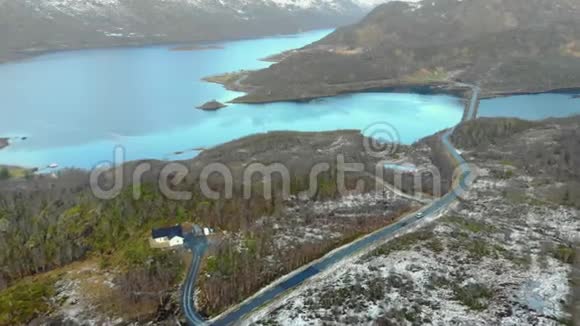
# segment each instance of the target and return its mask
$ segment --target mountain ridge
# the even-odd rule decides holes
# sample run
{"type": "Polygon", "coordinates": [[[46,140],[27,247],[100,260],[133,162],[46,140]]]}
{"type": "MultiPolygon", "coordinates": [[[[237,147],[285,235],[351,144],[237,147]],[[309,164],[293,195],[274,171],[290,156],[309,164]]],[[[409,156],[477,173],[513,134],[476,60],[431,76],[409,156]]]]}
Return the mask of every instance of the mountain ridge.
{"type": "Polygon", "coordinates": [[[0,62],[15,59],[48,51],[100,47],[224,40],[297,32],[303,30],[332,27],[353,22],[365,15],[375,5],[390,0],[233,0],[227,1],[201,0],[58,0],[25,1],[5,0],[0,3],[0,62]]]}
{"type": "Polygon", "coordinates": [[[339,28],[324,39],[284,56],[283,60],[266,69],[246,74],[238,89],[250,93],[236,100],[240,102],[263,102],[314,98],[356,91],[397,87],[451,87],[455,81],[483,84],[483,97],[517,93],[532,93],[559,89],[580,87],[580,22],[575,18],[580,16],[580,0],[496,0],[492,1],[474,0],[437,0],[412,3],[392,2],[378,6],[359,23],[339,28]]]}

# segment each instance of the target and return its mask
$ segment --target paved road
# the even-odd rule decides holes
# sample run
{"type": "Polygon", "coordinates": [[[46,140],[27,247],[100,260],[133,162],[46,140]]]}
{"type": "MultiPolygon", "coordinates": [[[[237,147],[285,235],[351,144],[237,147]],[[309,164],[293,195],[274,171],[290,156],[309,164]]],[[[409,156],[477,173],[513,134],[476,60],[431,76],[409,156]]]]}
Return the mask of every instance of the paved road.
{"type": "Polygon", "coordinates": [[[457,86],[462,87],[470,88],[472,91],[472,95],[467,114],[464,115],[463,121],[467,121],[470,120],[475,119],[475,115],[477,104],[481,90],[479,86],[478,85],[474,85],[462,83],[456,83],[457,86]]]}
{"type": "MultiPolygon", "coordinates": [[[[299,286],[306,281],[342,261],[362,251],[387,240],[400,230],[410,228],[419,221],[435,215],[442,210],[446,208],[457,199],[461,191],[469,188],[472,171],[458,152],[452,145],[449,138],[453,131],[453,128],[442,135],[442,142],[461,167],[461,173],[459,181],[452,191],[441,198],[433,202],[421,211],[423,215],[410,214],[394,224],[390,225],[333,252],[328,254],[319,260],[299,270],[293,275],[276,282],[267,289],[242,303],[235,308],[219,316],[215,319],[207,322],[209,324],[219,326],[231,325],[241,320],[258,308],[265,305],[274,299],[299,286]]],[[[184,298],[186,302],[184,311],[190,325],[200,325],[204,324],[192,305],[191,294],[185,293],[191,293],[197,272],[193,273],[196,266],[192,265],[184,291],[184,298]]],[[[464,85],[472,88],[473,93],[467,115],[467,120],[473,119],[476,105],[478,101],[479,87],[470,85],[464,85]]]]}
{"type": "Polygon", "coordinates": [[[466,119],[465,118],[466,121],[475,119],[476,118],[475,114],[478,101],[481,90],[479,86],[473,85],[466,85],[471,88],[473,92],[470,104],[468,109],[468,113],[466,119]]]}
{"type": "Polygon", "coordinates": [[[201,325],[205,324],[205,320],[197,311],[194,304],[194,298],[193,298],[197,276],[199,272],[201,261],[207,247],[207,239],[203,236],[195,236],[191,234],[185,235],[185,247],[191,250],[193,255],[193,259],[182,290],[182,299],[181,299],[183,311],[189,325],[201,325]]]}

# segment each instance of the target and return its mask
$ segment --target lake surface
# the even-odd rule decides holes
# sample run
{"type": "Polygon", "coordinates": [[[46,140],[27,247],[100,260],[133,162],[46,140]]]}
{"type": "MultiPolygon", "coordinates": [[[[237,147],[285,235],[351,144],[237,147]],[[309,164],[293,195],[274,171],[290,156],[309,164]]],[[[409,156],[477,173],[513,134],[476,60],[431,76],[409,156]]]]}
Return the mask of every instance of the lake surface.
{"type": "Polygon", "coordinates": [[[386,122],[395,127],[402,143],[408,144],[459,122],[464,110],[459,100],[451,96],[433,95],[369,93],[341,96],[302,103],[287,102],[261,105],[233,105],[216,112],[204,112],[194,108],[214,98],[225,103],[241,94],[225,90],[222,86],[203,82],[201,78],[211,75],[243,69],[264,68],[271,64],[258,59],[290,49],[301,47],[319,39],[332,31],[322,30],[287,36],[219,43],[214,43],[224,48],[199,51],[171,51],[171,47],[162,46],[156,47],[76,51],[50,54],[21,62],[0,65],[0,137],[29,137],[24,141],[18,141],[0,151],[0,163],[42,168],[55,162],[62,167],[91,168],[103,162],[112,160],[115,146],[120,144],[125,150],[125,160],[160,159],[168,160],[188,158],[197,155],[192,149],[213,146],[255,133],[278,130],[319,131],[342,129],[364,129],[373,124],[386,122]],[[185,151],[181,156],[173,153],[185,151]]]}
{"type": "Polygon", "coordinates": [[[547,94],[527,95],[521,95],[481,100],[478,115],[480,117],[514,117],[529,120],[540,120],[551,117],[566,117],[580,114],[580,98],[575,98],[575,94],[568,94],[546,93],[547,94]]]}

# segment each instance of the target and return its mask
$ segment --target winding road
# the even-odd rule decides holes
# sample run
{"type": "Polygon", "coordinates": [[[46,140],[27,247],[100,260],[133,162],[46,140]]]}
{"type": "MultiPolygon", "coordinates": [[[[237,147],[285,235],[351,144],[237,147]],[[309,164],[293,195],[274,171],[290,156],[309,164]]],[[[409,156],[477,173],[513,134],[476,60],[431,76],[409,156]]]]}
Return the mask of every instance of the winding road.
{"type": "Polygon", "coordinates": [[[206,320],[199,314],[195,308],[195,302],[194,297],[196,280],[207,245],[207,240],[204,235],[199,236],[195,236],[192,234],[187,234],[184,239],[185,247],[191,250],[193,255],[193,259],[183,286],[182,293],[182,298],[181,300],[183,312],[189,325],[204,325],[206,320]]]}
{"type": "MultiPolygon", "coordinates": [[[[397,232],[410,229],[418,222],[430,217],[433,217],[452,203],[465,191],[469,188],[474,178],[473,172],[457,150],[453,146],[449,139],[454,129],[450,129],[441,135],[441,140],[460,168],[460,175],[452,191],[439,199],[434,201],[421,210],[422,214],[414,213],[406,216],[397,222],[368,235],[329,253],[320,259],[311,263],[276,281],[250,298],[213,319],[208,321],[204,321],[194,307],[194,301],[192,295],[200,262],[206,247],[205,240],[192,239],[191,245],[194,258],[183,289],[183,310],[189,325],[202,325],[209,324],[219,326],[231,325],[244,319],[255,310],[301,285],[306,281],[354,255],[392,238],[397,232]]],[[[479,86],[463,84],[456,84],[463,87],[468,87],[472,89],[472,97],[463,121],[474,119],[480,91],[479,86]]]]}

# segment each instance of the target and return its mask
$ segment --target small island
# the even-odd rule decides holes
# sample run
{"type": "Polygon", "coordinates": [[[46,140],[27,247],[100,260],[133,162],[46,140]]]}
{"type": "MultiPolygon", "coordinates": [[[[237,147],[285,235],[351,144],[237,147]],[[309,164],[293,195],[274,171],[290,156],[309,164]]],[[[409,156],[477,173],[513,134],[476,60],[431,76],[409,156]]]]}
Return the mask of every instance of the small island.
{"type": "Polygon", "coordinates": [[[212,100],[202,105],[197,107],[198,109],[206,111],[216,111],[222,108],[224,108],[228,106],[216,100],[212,100]]]}

